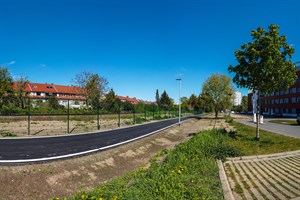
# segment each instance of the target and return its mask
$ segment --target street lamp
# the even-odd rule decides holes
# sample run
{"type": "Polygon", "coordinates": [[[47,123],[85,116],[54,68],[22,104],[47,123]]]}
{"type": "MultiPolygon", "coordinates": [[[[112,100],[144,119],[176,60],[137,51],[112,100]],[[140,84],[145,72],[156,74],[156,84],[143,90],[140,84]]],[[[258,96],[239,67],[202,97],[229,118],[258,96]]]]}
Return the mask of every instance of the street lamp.
{"type": "Polygon", "coordinates": [[[181,122],[181,80],[183,79],[179,78],[176,78],[176,81],[179,81],[179,126],[181,122]]]}

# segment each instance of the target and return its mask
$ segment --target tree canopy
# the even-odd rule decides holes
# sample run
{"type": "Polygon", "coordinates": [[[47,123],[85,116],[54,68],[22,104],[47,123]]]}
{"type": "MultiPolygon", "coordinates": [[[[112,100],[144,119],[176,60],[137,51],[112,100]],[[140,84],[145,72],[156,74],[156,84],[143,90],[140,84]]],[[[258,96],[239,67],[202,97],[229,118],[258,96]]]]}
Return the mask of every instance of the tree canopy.
{"type": "Polygon", "coordinates": [[[81,95],[85,97],[87,106],[91,105],[92,107],[93,108],[97,108],[95,107],[99,106],[99,101],[102,94],[107,91],[107,88],[108,82],[106,78],[99,76],[101,75],[91,73],[91,72],[84,71],[82,72],[77,74],[73,80],[73,81],[77,87],[81,88],[81,95]]]}
{"type": "Polygon", "coordinates": [[[208,101],[213,105],[215,113],[215,117],[217,118],[220,110],[224,110],[230,107],[234,98],[234,94],[233,96],[235,90],[231,82],[231,78],[226,75],[222,74],[212,74],[204,83],[202,89],[202,93],[206,95],[207,101],[208,101]]]}
{"type": "Polygon", "coordinates": [[[235,66],[230,65],[228,68],[229,72],[236,73],[232,81],[236,83],[238,87],[244,87],[258,92],[258,96],[256,105],[257,115],[257,125],[256,138],[259,139],[259,107],[260,95],[287,89],[296,82],[296,67],[291,60],[294,50],[286,41],[286,36],[279,35],[279,26],[275,25],[269,25],[269,32],[260,27],[250,33],[254,41],[242,45],[240,51],[239,49],[235,51],[235,57],[239,64],[235,66]]]}
{"type": "Polygon", "coordinates": [[[2,108],[4,103],[11,94],[12,96],[13,92],[12,77],[9,72],[7,68],[3,67],[0,66],[0,108],[2,108]]]}
{"type": "Polygon", "coordinates": [[[234,72],[235,74],[233,81],[237,86],[259,91],[260,93],[265,94],[283,89],[288,89],[295,81],[297,77],[296,74],[296,68],[290,59],[294,53],[294,49],[286,43],[286,36],[279,36],[279,26],[273,25],[269,25],[269,32],[260,27],[250,33],[254,41],[242,45],[240,51],[239,49],[235,51],[235,56],[239,64],[235,66],[230,65],[228,68],[229,72],[234,72]]]}

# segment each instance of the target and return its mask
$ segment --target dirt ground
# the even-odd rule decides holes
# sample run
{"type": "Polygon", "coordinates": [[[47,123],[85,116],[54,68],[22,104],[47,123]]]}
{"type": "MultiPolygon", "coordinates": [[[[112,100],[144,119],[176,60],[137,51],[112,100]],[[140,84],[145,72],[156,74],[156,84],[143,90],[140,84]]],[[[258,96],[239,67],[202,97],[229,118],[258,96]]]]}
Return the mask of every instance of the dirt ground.
{"type": "MultiPolygon", "coordinates": [[[[4,136],[1,133],[9,133],[13,134],[13,137],[24,137],[49,136],[62,135],[67,134],[67,117],[57,116],[58,117],[52,116],[47,117],[43,116],[32,116],[30,122],[30,136],[28,133],[28,124],[27,117],[22,117],[16,118],[12,117],[0,118],[0,138],[4,136]]],[[[75,117],[70,117],[69,126],[69,130],[72,134],[98,131],[98,126],[96,116],[79,116],[75,117]]],[[[100,131],[106,130],[110,130],[118,128],[118,120],[117,115],[106,115],[101,117],[99,121],[100,131]]],[[[124,114],[120,120],[120,126],[123,127],[129,126],[133,124],[132,116],[124,116],[124,114]]]]}
{"type": "Polygon", "coordinates": [[[72,195],[80,191],[80,189],[91,189],[100,185],[104,182],[123,175],[128,172],[138,169],[149,164],[149,160],[161,149],[172,149],[177,144],[185,141],[189,139],[193,133],[197,133],[202,130],[220,127],[230,128],[223,120],[203,119],[194,119],[177,126],[173,127],[148,137],[119,147],[82,157],[40,164],[36,164],[16,166],[0,166],[0,199],[47,199],[53,197],[63,197],[72,195]]]}

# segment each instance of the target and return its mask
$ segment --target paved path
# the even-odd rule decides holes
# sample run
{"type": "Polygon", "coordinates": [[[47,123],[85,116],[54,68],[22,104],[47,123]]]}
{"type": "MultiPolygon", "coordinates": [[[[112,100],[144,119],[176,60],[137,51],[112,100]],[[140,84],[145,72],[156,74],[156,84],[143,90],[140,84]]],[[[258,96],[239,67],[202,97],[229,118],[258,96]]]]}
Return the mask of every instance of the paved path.
{"type": "MultiPolygon", "coordinates": [[[[147,136],[171,126],[177,124],[178,119],[174,119],[170,120],[167,120],[141,125],[109,131],[105,131],[87,134],[58,136],[52,137],[28,138],[0,139],[0,163],[34,162],[58,159],[81,155],[98,151],[124,144],[147,136]]],[[[194,117],[184,117],[182,121],[186,120],[194,117]]]]}
{"type": "MultiPolygon", "coordinates": [[[[260,124],[260,129],[284,135],[293,137],[300,138],[300,126],[290,125],[281,124],[277,123],[270,122],[270,120],[275,120],[273,119],[264,119],[264,123],[262,124],[260,124]]],[[[256,124],[249,120],[241,119],[235,119],[235,121],[251,126],[256,127],[256,124]]]]}
{"type": "Polygon", "coordinates": [[[300,151],[293,151],[295,152],[290,152],[278,154],[274,154],[258,156],[250,156],[246,157],[230,158],[223,164],[231,190],[235,199],[274,199],[300,199],[300,151]]]}

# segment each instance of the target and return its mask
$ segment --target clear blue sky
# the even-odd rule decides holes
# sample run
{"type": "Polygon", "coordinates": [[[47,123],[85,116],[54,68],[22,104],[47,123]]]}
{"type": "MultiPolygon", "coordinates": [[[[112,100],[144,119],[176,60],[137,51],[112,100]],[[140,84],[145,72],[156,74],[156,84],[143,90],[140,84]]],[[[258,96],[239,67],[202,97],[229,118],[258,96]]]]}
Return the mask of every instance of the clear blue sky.
{"type": "MultiPolygon", "coordinates": [[[[295,47],[293,62],[300,61],[300,0],[201,0],[195,1],[183,0],[179,1],[155,0],[73,0],[69,1],[63,0],[28,0],[24,1],[0,0],[0,64],[8,67],[13,76],[27,76],[31,82],[51,83],[69,85],[76,74],[85,70],[100,74],[108,79],[110,87],[114,89],[117,94],[130,96],[148,100],[154,100],[156,88],[162,93],[164,89],[177,101],[179,84],[174,80],[178,75],[182,74],[182,96],[189,96],[194,92],[197,96],[201,91],[202,83],[213,73],[224,73],[233,77],[227,70],[228,65],[236,63],[234,55],[234,51],[244,43],[251,41],[250,31],[260,26],[266,29],[269,24],[275,24],[280,26],[280,33],[287,36],[287,42],[295,47]]],[[[247,89],[238,89],[246,95],[247,89]]]]}

